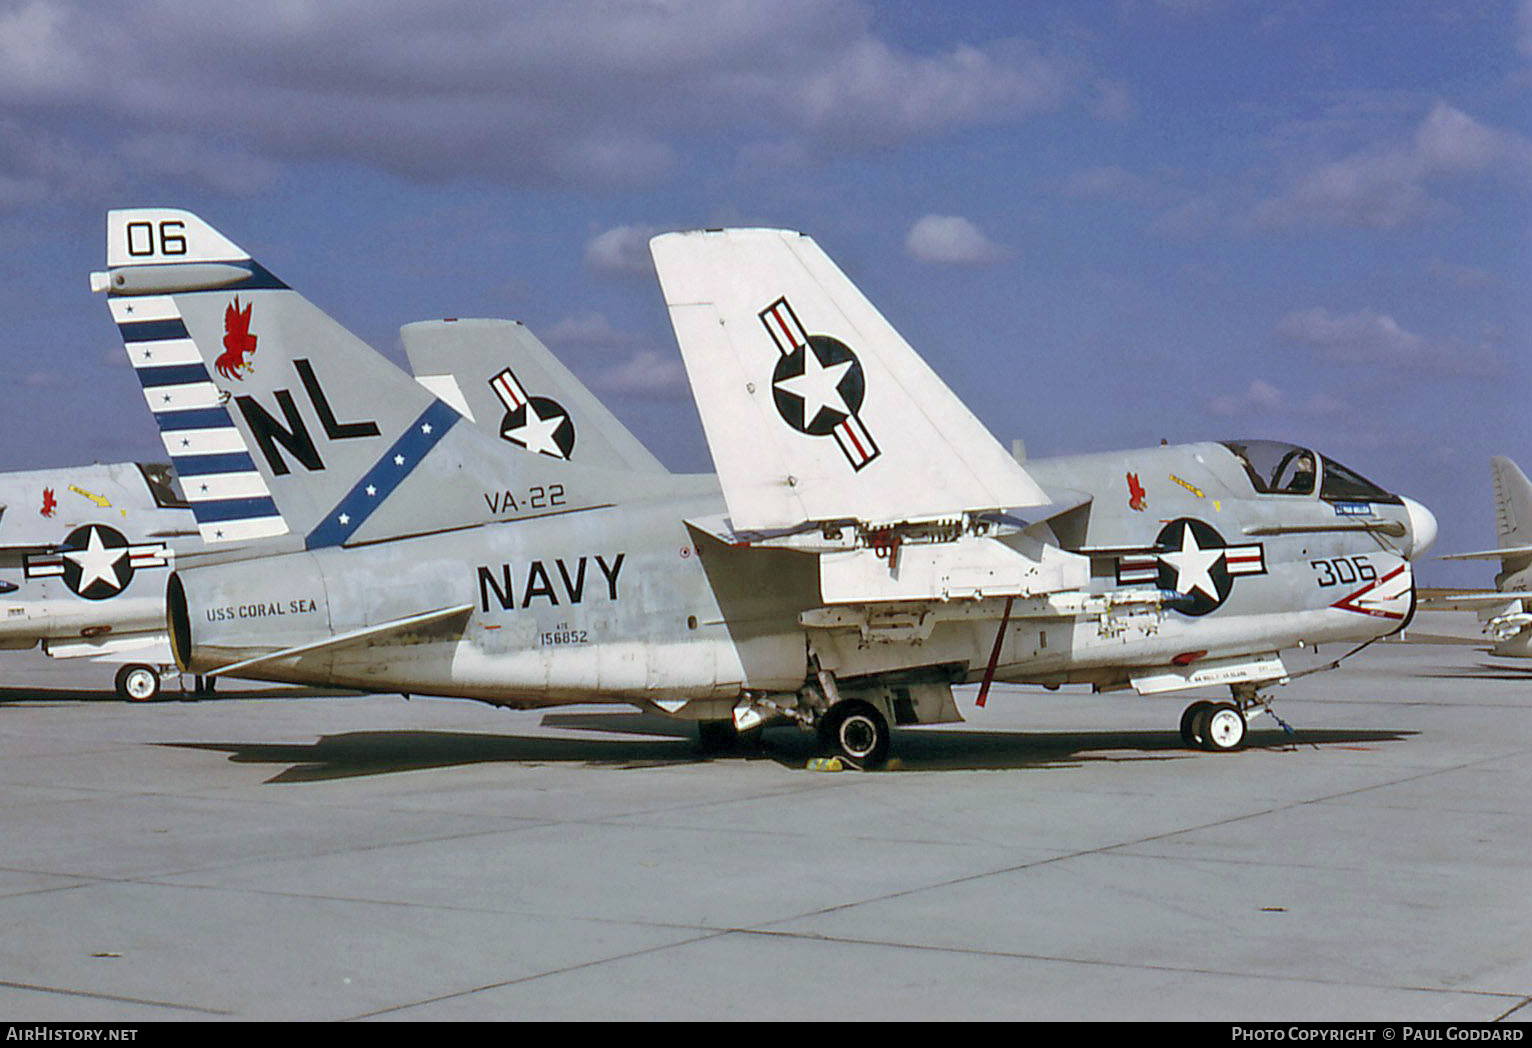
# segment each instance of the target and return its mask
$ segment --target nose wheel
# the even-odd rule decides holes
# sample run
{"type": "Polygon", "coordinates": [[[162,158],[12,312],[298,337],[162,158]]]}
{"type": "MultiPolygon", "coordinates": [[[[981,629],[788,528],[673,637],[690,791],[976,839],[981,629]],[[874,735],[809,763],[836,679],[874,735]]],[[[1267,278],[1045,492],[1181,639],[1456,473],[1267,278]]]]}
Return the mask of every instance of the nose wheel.
{"type": "Polygon", "coordinates": [[[1253,697],[1249,705],[1237,698],[1235,702],[1213,702],[1204,700],[1193,703],[1183,713],[1180,724],[1181,736],[1187,745],[1211,752],[1232,752],[1244,748],[1248,739],[1249,711],[1259,703],[1253,697]]]}

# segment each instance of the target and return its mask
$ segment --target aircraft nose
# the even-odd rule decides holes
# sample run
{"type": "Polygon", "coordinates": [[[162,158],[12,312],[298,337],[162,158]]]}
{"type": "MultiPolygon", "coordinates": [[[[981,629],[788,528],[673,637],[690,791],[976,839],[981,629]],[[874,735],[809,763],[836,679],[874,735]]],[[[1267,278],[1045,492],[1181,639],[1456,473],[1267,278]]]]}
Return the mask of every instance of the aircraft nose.
{"type": "Polygon", "coordinates": [[[1435,541],[1438,529],[1437,521],[1433,513],[1422,504],[1408,497],[1403,497],[1402,501],[1406,511],[1408,529],[1406,557],[1413,560],[1423,554],[1435,541]]]}

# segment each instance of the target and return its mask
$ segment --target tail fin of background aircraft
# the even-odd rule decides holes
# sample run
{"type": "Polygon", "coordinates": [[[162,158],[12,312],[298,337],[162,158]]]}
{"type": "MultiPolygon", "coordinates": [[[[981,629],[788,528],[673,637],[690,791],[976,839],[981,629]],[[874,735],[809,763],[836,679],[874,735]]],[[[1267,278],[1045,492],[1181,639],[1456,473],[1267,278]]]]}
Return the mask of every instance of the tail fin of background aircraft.
{"type": "Polygon", "coordinates": [[[1491,458],[1491,467],[1498,548],[1474,552],[1443,555],[1442,560],[1474,560],[1497,559],[1502,560],[1501,589],[1505,589],[1503,578],[1532,566],[1532,483],[1512,459],[1502,456],[1491,458]]]}
{"type": "MultiPolygon", "coordinates": [[[[1532,483],[1512,459],[1497,455],[1491,459],[1495,505],[1497,539],[1501,554],[1501,569],[1496,576],[1496,589],[1504,593],[1523,593],[1532,588],[1532,483]]],[[[1497,654],[1521,657],[1532,655],[1532,601],[1521,599],[1495,612],[1481,614],[1488,632],[1495,636],[1496,643],[1492,650],[1497,654]]]]}
{"type": "Polygon", "coordinates": [[[1511,459],[1498,455],[1491,460],[1496,524],[1497,549],[1446,555],[1442,560],[1499,560],[1495,591],[1448,595],[1436,604],[1441,607],[1476,610],[1487,632],[1496,640],[1492,650],[1497,654],[1524,657],[1532,655],[1532,603],[1526,595],[1532,588],[1532,483],[1511,459]]]}
{"type": "Polygon", "coordinates": [[[1497,538],[1500,548],[1532,547],[1532,484],[1513,460],[1503,456],[1494,456],[1491,461],[1495,508],[1497,538]]]}
{"type": "Polygon", "coordinates": [[[399,333],[416,379],[484,430],[512,444],[589,465],[647,473],[666,473],[665,467],[611,413],[522,323],[494,318],[422,321],[405,325],[399,333]],[[568,431],[548,430],[544,423],[567,418],[568,431]],[[533,439],[546,431],[548,439],[533,439]]]}
{"type": "MultiPolygon", "coordinates": [[[[109,211],[107,235],[108,272],[92,275],[92,289],[103,290],[205,540],[216,544],[292,533],[308,548],[393,537],[483,521],[482,491],[507,486],[510,474],[501,445],[469,425],[457,426],[463,417],[250,258],[248,254],[190,212],[159,208],[109,211]],[[410,498],[390,498],[408,483],[410,498]]],[[[536,456],[522,456],[514,476],[525,477],[536,456]]]]}
{"type": "Polygon", "coordinates": [[[741,229],[664,234],[651,241],[651,249],[735,530],[788,528],[806,521],[856,520],[889,523],[955,516],[965,511],[1045,505],[1048,496],[809,237],[781,230],[741,229]]]}

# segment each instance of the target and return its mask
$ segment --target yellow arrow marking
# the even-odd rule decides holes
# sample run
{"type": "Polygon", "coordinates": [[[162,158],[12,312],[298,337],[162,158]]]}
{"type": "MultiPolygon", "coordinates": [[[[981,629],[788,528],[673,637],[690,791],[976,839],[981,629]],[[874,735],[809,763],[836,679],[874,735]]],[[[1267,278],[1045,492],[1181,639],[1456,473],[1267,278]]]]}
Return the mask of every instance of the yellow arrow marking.
{"type": "Polygon", "coordinates": [[[1205,497],[1204,492],[1187,481],[1172,473],[1170,479],[1190,492],[1197,497],[1201,498],[1205,497]]]}
{"type": "Polygon", "coordinates": [[[74,485],[70,485],[69,490],[91,501],[99,508],[110,508],[112,504],[109,499],[101,495],[90,492],[74,485]]]}

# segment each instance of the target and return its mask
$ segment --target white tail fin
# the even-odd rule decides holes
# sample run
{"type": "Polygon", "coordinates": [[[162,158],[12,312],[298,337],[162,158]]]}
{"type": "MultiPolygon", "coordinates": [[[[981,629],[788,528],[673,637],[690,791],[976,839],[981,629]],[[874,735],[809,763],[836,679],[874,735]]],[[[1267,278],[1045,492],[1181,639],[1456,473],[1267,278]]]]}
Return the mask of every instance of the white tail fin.
{"type": "Polygon", "coordinates": [[[206,542],[217,543],[291,534],[307,548],[366,542],[602,503],[621,494],[621,479],[521,450],[507,457],[505,444],[463,422],[463,416],[361,341],[192,213],[169,209],[134,209],[109,213],[107,254],[111,270],[93,276],[93,287],[109,292],[109,306],[206,542]]]}
{"type": "MultiPolygon", "coordinates": [[[[228,398],[216,386],[172,292],[181,283],[212,287],[240,286],[248,303],[253,291],[281,285],[253,263],[248,254],[191,214],[171,209],[109,211],[107,227],[107,273],[92,274],[92,290],[109,291],[111,311],[205,541],[242,541],[286,534],[290,530],[229,409],[228,398]]],[[[249,324],[250,306],[245,305],[234,322],[249,324]]]]}
{"type": "Polygon", "coordinates": [[[888,523],[952,517],[967,511],[1028,507],[1048,503],[1047,495],[809,237],[786,231],[749,229],[666,234],[651,240],[651,249],[734,528],[742,531],[787,528],[809,521],[847,520],[888,523]]]}

